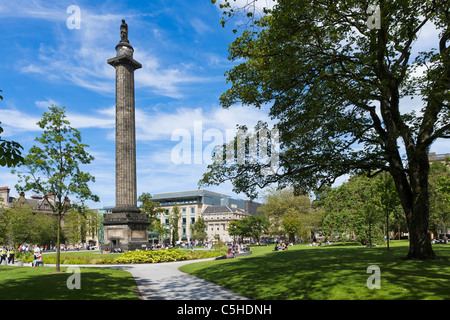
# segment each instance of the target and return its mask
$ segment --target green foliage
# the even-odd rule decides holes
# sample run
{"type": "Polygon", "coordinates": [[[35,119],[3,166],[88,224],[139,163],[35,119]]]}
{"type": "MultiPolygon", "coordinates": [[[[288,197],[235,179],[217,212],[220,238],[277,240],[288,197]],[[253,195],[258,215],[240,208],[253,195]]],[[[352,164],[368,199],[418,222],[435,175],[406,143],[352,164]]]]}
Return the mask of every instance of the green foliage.
{"type": "Polygon", "coordinates": [[[265,214],[260,214],[258,215],[250,215],[243,218],[241,220],[231,221],[228,228],[229,234],[233,236],[239,236],[243,238],[248,237],[253,238],[254,241],[259,242],[262,235],[267,233],[270,226],[270,222],[265,214]]]}
{"type": "Polygon", "coordinates": [[[206,225],[206,223],[203,217],[199,217],[191,228],[192,228],[192,239],[199,241],[200,243],[204,243],[207,238],[206,225]]]}
{"type": "MultiPolygon", "coordinates": [[[[14,167],[23,161],[23,158],[21,150],[24,148],[20,144],[14,141],[8,141],[1,138],[1,134],[4,130],[0,125],[0,166],[14,167]]],[[[0,94],[0,100],[3,100],[3,98],[0,94]]]]}
{"type": "Polygon", "coordinates": [[[163,262],[180,261],[187,260],[188,258],[187,254],[179,249],[161,249],[163,250],[148,251],[142,250],[132,251],[128,251],[124,253],[118,258],[116,259],[116,263],[122,263],[126,264],[135,263],[156,263],[163,262]]]}
{"type": "Polygon", "coordinates": [[[449,167],[450,163],[450,158],[446,163],[436,162],[430,166],[429,188],[430,202],[430,218],[431,230],[437,233],[441,232],[441,230],[446,230],[449,225],[450,227],[450,171],[449,167]]]}
{"type": "Polygon", "coordinates": [[[15,202],[11,208],[3,210],[0,216],[0,241],[3,243],[12,245],[17,248],[24,243],[48,243],[55,240],[56,228],[56,219],[40,212],[34,213],[31,208],[27,203],[21,201],[19,202],[15,202]]]}
{"type": "MultiPolygon", "coordinates": [[[[99,201],[99,197],[92,193],[88,183],[95,182],[95,178],[90,174],[81,170],[80,166],[89,164],[95,159],[86,150],[88,145],[81,143],[81,135],[80,131],[70,126],[70,122],[66,120],[65,107],[60,108],[52,105],[37,124],[43,131],[42,135],[34,139],[42,146],[32,146],[22,164],[19,165],[17,170],[13,168],[12,173],[17,174],[19,180],[15,188],[19,191],[31,191],[45,195],[54,194],[55,202],[49,201],[50,208],[57,214],[58,220],[57,241],[56,245],[59,255],[60,245],[60,228],[62,213],[69,210],[68,196],[76,196],[80,201],[88,200],[99,201]]],[[[55,270],[59,271],[59,262],[55,270]]]]}
{"type": "Polygon", "coordinates": [[[90,164],[94,159],[85,149],[88,145],[81,143],[81,133],[76,129],[71,127],[69,121],[65,119],[65,107],[60,108],[56,106],[50,106],[49,112],[45,112],[41,121],[37,123],[43,131],[42,135],[34,140],[41,144],[42,148],[38,146],[32,146],[24,160],[17,170],[11,170],[19,177],[19,182],[15,188],[20,191],[27,191],[31,190],[37,193],[44,194],[54,194],[58,202],[50,204],[54,212],[60,213],[67,209],[63,201],[67,196],[72,195],[77,197],[81,200],[88,200],[98,201],[98,197],[90,192],[88,183],[95,182],[95,178],[91,175],[80,170],[80,165],[90,164]]]}
{"type": "Polygon", "coordinates": [[[379,243],[383,242],[383,235],[386,235],[386,228],[390,228],[388,223],[390,219],[400,218],[404,220],[404,216],[402,216],[398,197],[391,177],[385,174],[381,174],[376,177],[372,178],[362,175],[352,176],[349,181],[337,187],[331,189],[319,195],[319,199],[314,203],[323,211],[323,231],[332,238],[336,237],[340,240],[346,240],[350,236],[362,244],[366,244],[379,243]]]}
{"type": "Polygon", "coordinates": [[[263,204],[259,210],[266,213],[271,223],[271,234],[287,234],[292,242],[296,235],[301,236],[306,239],[310,236],[312,232],[320,230],[321,222],[321,214],[313,209],[310,198],[305,195],[296,195],[291,187],[282,190],[278,190],[274,188],[270,188],[264,193],[263,200],[263,204]]]}
{"type": "Polygon", "coordinates": [[[139,197],[138,199],[142,204],[140,208],[141,212],[141,213],[146,214],[148,215],[149,223],[150,221],[149,227],[149,231],[154,231],[162,233],[161,232],[161,225],[160,221],[157,216],[161,213],[164,213],[164,208],[158,207],[159,203],[151,201],[152,197],[150,193],[142,193],[139,197]]]}
{"type": "MultiPolygon", "coordinates": [[[[272,10],[244,30],[229,47],[229,59],[239,63],[226,73],[227,80],[232,86],[220,96],[220,103],[225,108],[238,104],[246,106],[270,107],[269,115],[275,121],[280,133],[279,169],[277,173],[264,176],[256,166],[236,164],[211,164],[200,182],[204,185],[214,185],[230,180],[233,184],[235,192],[244,192],[250,197],[257,197],[258,188],[273,184],[283,187],[291,185],[298,189],[310,191],[332,183],[341,175],[365,172],[389,172],[392,176],[404,210],[411,238],[411,250],[407,257],[425,259],[434,258],[428,233],[429,211],[427,183],[429,166],[428,151],[435,140],[450,137],[450,111],[448,107],[450,83],[450,58],[448,44],[450,38],[448,0],[426,1],[380,1],[377,13],[380,26],[372,29],[367,23],[369,16],[367,12],[373,1],[338,0],[332,3],[301,0],[280,0],[272,10]],[[434,24],[440,33],[426,51],[414,56],[418,37],[426,25],[434,24]],[[404,113],[404,97],[417,98],[422,104],[421,113],[404,113]],[[416,73],[419,67],[424,73],[416,73]]],[[[223,14],[226,19],[255,9],[256,0],[252,0],[236,9],[232,1],[225,1],[223,14]]]]}
{"type": "Polygon", "coordinates": [[[176,204],[175,204],[172,209],[172,214],[170,217],[171,237],[172,246],[176,246],[176,243],[179,239],[179,222],[181,218],[181,214],[180,207],[176,204]]]}

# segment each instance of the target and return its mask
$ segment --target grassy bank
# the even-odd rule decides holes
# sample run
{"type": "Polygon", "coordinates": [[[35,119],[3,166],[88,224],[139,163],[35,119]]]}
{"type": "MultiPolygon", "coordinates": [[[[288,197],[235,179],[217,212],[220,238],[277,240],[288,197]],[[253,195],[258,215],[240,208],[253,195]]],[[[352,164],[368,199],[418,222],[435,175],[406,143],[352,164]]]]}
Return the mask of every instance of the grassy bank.
{"type": "Polygon", "coordinates": [[[434,245],[435,252],[442,259],[430,261],[404,260],[408,250],[408,243],[404,241],[393,241],[389,252],[385,247],[332,246],[310,247],[303,245],[290,246],[288,251],[274,252],[272,247],[254,247],[252,255],[243,258],[193,263],[179,268],[184,271],[218,284],[251,299],[268,299],[279,300],[302,299],[321,300],[412,299],[450,299],[450,245],[434,245]],[[367,289],[367,281],[372,274],[367,272],[367,268],[372,265],[380,267],[380,289],[367,289]]]}

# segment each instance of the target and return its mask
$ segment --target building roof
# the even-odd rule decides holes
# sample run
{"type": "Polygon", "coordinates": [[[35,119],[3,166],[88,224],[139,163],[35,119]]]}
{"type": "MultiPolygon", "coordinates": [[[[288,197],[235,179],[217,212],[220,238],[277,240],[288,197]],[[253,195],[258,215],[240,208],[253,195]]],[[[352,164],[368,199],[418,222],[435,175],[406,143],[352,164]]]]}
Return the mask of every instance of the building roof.
{"type": "Polygon", "coordinates": [[[203,213],[211,214],[212,213],[232,213],[237,212],[241,213],[246,214],[245,211],[239,208],[233,207],[226,205],[222,205],[220,206],[208,206],[208,207],[204,209],[203,213]]]}
{"type": "Polygon", "coordinates": [[[230,196],[206,190],[200,189],[196,190],[184,191],[175,192],[159,193],[157,193],[152,196],[152,201],[154,200],[172,198],[181,198],[190,197],[201,196],[210,195],[220,197],[224,197],[229,198],[230,196]]]}
{"type": "Polygon", "coordinates": [[[175,192],[161,193],[153,194],[152,201],[157,202],[162,206],[167,206],[177,204],[181,205],[192,204],[205,204],[217,206],[220,205],[229,205],[233,204],[240,208],[245,209],[245,202],[244,200],[232,198],[231,196],[219,193],[201,189],[196,190],[192,190],[175,192]]]}

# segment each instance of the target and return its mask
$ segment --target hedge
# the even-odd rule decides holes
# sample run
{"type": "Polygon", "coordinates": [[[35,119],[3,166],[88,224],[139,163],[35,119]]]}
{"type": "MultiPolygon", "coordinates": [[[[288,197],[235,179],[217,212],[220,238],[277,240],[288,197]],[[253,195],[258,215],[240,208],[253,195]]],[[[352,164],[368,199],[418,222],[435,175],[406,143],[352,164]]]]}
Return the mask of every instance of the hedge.
{"type": "Polygon", "coordinates": [[[168,250],[163,250],[147,251],[143,250],[133,251],[128,251],[124,253],[116,259],[115,263],[122,263],[126,264],[133,263],[156,263],[163,262],[182,261],[188,259],[188,255],[184,252],[178,249],[170,249],[168,250]]]}

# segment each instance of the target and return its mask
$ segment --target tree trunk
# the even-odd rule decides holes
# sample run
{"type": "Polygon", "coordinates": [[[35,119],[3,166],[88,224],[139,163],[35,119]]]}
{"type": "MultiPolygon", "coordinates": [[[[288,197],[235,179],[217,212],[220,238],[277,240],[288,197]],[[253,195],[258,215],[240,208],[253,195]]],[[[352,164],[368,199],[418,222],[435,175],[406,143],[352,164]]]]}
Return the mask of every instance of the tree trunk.
{"type": "Polygon", "coordinates": [[[431,240],[431,236],[429,230],[429,207],[428,184],[428,174],[429,170],[428,153],[421,154],[422,161],[409,161],[408,178],[404,175],[400,174],[394,172],[393,176],[406,218],[409,236],[410,245],[406,259],[436,259],[437,257],[432,249],[431,240]]]}
{"type": "Polygon", "coordinates": [[[60,238],[61,220],[61,213],[58,213],[57,224],[57,240],[56,263],[56,267],[55,271],[58,272],[60,272],[60,238]]]}
{"type": "Polygon", "coordinates": [[[407,214],[407,221],[410,245],[407,257],[409,259],[436,259],[437,257],[432,249],[431,236],[429,229],[429,215],[428,196],[417,195],[419,196],[413,198],[414,205],[409,216],[407,214]]]}
{"type": "Polygon", "coordinates": [[[390,250],[389,243],[390,239],[389,228],[389,211],[387,211],[386,216],[386,234],[387,248],[388,252],[390,250]]]}

